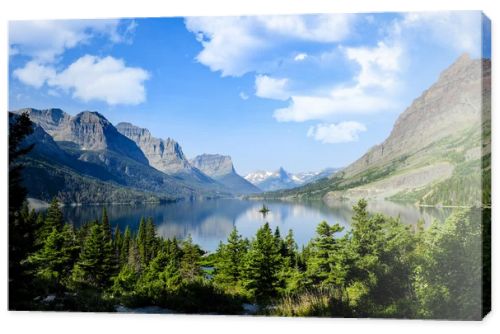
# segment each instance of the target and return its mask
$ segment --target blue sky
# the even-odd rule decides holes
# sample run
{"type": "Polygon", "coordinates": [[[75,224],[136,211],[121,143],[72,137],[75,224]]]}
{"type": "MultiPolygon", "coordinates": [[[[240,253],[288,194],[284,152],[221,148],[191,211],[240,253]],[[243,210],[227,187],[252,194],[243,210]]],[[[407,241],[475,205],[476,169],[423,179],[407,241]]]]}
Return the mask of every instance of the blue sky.
{"type": "MultiPolygon", "coordinates": [[[[114,123],[125,121],[150,129],[154,136],[178,140],[188,158],[203,153],[230,154],[240,175],[256,170],[275,170],[281,166],[293,172],[344,166],[357,159],[368,149],[387,137],[397,116],[439,77],[439,73],[466,51],[473,57],[481,57],[481,15],[477,12],[430,12],[419,13],[230,17],[160,18],[144,19],[48,21],[16,21],[9,24],[9,106],[11,110],[26,107],[45,108],[58,107],[71,114],[84,110],[97,110],[114,123]]],[[[487,58],[490,52],[487,47],[483,52],[487,58]]]]}

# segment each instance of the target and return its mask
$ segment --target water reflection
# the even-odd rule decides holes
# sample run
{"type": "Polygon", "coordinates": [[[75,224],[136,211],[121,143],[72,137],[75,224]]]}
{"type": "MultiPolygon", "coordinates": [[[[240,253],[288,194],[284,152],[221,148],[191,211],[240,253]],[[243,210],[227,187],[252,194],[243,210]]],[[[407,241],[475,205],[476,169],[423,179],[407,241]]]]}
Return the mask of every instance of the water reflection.
{"type": "MultiPolygon", "coordinates": [[[[222,199],[205,201],[172,203],[159,205],[107,206],[108,215],[113,225],[119,225],[122,230],[128,225],[135,231],[138,227],[141,217],[151,217],[157,226],[159,235],[170,238],[175,237],[183,240],[189,233],[195,242],[207,250],[211,251],[215,250],[221,240],[225,240],[235,225],[239,231],[244,237],[252,237],[260,226],[267,221],[274,230],[278,226],[282,234],[286,234],[291,228],[299,246],[308,242],[314,235],[316,226],[320,221],[325,220],[331,224],[337,223],[343,226],[348,230],[350,220],[352,216],[352,204],[346,203],[336,203],[328,206],[320,201],[295,203],[274,201],[268,202],[239,200],[235,199],[222,199]],[[269,210],[264,216],[260,210],[264,203],[269,210]]],[[[400,216],[402,221],[408,224],[414,224],[421,218],[428,224],[435,219],[442,221],[452,212],[448,209],[428,208],[420,208],[410,205],[402,205],[389,202],[371,202],[368,209],[373,212],[380,212],[393,216],[400,216]]],[[[64,213],[67,220],[77,226],[84,222],[100,218],[102,207],[98,206],[64,207],[64,213]]]]}

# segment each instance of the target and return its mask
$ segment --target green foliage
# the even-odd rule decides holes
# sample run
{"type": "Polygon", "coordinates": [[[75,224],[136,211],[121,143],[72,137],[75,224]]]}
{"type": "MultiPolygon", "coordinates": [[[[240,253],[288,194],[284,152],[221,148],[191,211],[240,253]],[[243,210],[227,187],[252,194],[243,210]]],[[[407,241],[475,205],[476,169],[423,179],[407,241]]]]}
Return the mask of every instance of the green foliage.
{"type": "Polygon", "coordinates": [[[157,306],[183,312],[241,313],[243,302],[257,302],[263,314],[290,316],[381,317],[416,318],[478,319],[489,309],[488,300],[484,298],[490,286],[489,211],[470,209],[457,211],[442,224],[435,223],[426,230],[421,222],[415,227],[407,226],[397,218],[367,212],[367,201],[361,200],[354,207],[350,231],[339,237],[344,229],[337,224],[320,223],[312,240],[299,252],[291,230],[283,238],[278,228],[273,232],[266,222],[251,240],[243,239],[234,227],[225,244],[221,243],[216,252],[206,255],[189,237],[182,241],[158,237],[151,219],[142,219],[136,236],[127,226],[123,235],[118,227],[111,238],[110,223],[104,210],[100,222],[94,221],[83,225],[76,231],[63,220],[58,203],[54,200],[45,217],[23,208],[18,215],[37,231],[29,256],[20,263],[32,278],[31,295],[15,289],[19,308],[49,310],[109,311],[119,304],[130,307],[157,306]],[[48,302],[43,301],[46,295],[55,295],[55,300],[48,302]],[[53,229],[48,233],[40,233],[49,227],[53,229]]]}
{"type": "Polygon", "coordinates": [[[345,282],[346,275],[345,258],[345,243],[343,239],[336,239],[333,235],[340,232],[344,229],[337,224],[330,226],[327,222],[323,221],[318,226],[316,232],[316,237],[312,240],[309,251],[312,253],[307,260],[307,270],[306,274],[310,285],[321,287],[332,286],[343,287],[345,282]]]}
{"type": "Polygon", "coordinates": [[[429,230],[422,238],[423,247],[421,247],[419,254],[419,264],[415,269],[415,288],[419,303],[419,316],[432,318],[447,319],[480,319],[482,311],[481,306],[482,271],[481,242],[481,210],[459,210],[449,217],[444,224],[433,224],[429,230]]]}
{"type": "Polygon", "coordinates": [[[270,297],[274,297],[281,284],[278,275],[282,262],[282,257],[278,246],[268,223],[257,230],[255,239],[251,243],[250,248],[246,255],[244,273],[244,286],[249,292],[259,300],[264,301],[270,297]]]}
{"type": "Polygon", "coordinates": [[[78,260],[73,269],[72,279],[73,283],[77,287],[89,287],[100,290],[109,286],[114,270],[114,254],[111,241],[109,240],[103,224],[93,224],[90,228],[89,232],[84,241],[78,260]]]}
{"type": "Polygon", "coordinates": [[[227,288],[237,288],[241,283],[243,267],[243,263],[242,259],[244,259],[248,250],[248,245],[238,232],[235,226],[227,239],[227,244],[220,244],[220,245],[216,252],[215,271],[214,281],[218,284],[227,288]]]}
{"type": "Polygon", "coordinates": [[[42,286],[48,291],[58,291],[62,290],[63,285],[67,285],[69,276],[79,250],[75,233],[70,225],[64,224],[60,231],[55,226],[47,236],[39,250],[28,257],[27,262],[32,265],[34,269],[35,277],[40,281],[42,286]]]}

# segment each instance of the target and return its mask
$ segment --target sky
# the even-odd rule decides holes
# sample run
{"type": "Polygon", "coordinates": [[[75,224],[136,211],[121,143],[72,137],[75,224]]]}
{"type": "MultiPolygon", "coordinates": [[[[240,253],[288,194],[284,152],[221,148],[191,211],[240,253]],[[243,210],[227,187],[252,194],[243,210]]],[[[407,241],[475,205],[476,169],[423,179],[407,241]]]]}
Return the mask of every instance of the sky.
{"type": "Polygon", "coordinates": [[[465,52],[474,58],[490,56],[490,47],[480,41],[489,39],[489,31],[483,32],[481,12],[421,12],[415,13],[340,14],[224,17],[153,18],[94,20],[14,21],[9,22],[9,109],[32,108],[60,108],[72,115],[85,110],[98,111],[114,124],[124,121],[149,129],[155,137],[176,139],[189,159],[201,153],[217,153],[231,156],[237,172],[243,175],[256,170],[275,170],[282,167],[291,172],[315,171],[330,167],[343,167],[356,160],[371,147],[381,142],[388,136],[397,117],[426,89],[438,79],[440,73],[465,52]]]}

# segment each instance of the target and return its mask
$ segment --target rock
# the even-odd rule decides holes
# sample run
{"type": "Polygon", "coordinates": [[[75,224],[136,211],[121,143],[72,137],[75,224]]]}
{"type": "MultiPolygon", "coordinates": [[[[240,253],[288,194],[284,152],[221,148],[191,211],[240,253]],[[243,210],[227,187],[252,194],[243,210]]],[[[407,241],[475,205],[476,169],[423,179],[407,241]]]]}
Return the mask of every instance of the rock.
{"type": "Polygon", "coordinates": [[[193,166],[222,184],[233,193],[238,194],[244,194],[260,192],[260,189],[246,180],[237,173],[233,165],[231,157],[217,154],[202,154],[189,161],[193,166]]]}

